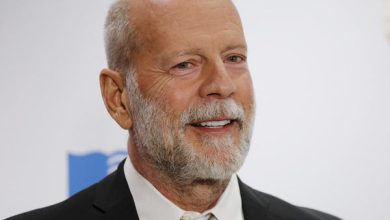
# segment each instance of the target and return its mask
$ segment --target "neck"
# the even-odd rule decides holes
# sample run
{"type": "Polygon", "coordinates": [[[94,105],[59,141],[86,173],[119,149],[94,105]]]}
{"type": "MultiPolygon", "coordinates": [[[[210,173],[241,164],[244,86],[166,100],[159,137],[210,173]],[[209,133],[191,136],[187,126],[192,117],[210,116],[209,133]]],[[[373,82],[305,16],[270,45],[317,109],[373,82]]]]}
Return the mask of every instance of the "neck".
{"type": "Polygon", "coordinates": [[[148,161],[142,158],[134,145],[130,139],[128,148],[130,159],[135,169],[157,189],[160,193],[177,206],[184,210],[189,211],[203,212],[214,207],[220,197],[229,183],[229,179],[225,180],[194,180],[185,184],[181,183],[177,183],[167,175],[160,171],[155,169],[148,161]]]}

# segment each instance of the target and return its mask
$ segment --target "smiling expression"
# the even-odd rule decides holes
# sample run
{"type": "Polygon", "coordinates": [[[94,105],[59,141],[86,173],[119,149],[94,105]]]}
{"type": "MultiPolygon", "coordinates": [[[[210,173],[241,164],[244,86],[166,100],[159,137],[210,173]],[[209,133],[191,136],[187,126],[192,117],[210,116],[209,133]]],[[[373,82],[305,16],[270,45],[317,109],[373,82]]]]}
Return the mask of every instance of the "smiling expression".
{"type": "MultiPolygon", "coordinates": [[[[245,157],[248,146],[240,145],[248,145],[251,134],[254,106],[254,101],[252,83],[247,64],[247,48],[239,16],[236,10],[230,1],[222,0],[200,0],[194,1],[163,1],[149,2],[138,6],[147,8],[130,11],[137,19],[135,25],[141,37],[141,44],[138,48],[134,58],[137,88],[130,89],[130,93],[139,93],[139,101],[130,100],[134,123],[132,130],[136,139],[140,139],[143,134],[136,133],[145,132],[153,126],[159,128],[153,132],[162,132],[157,142],[162,142],[162,148],[169,151],[180,146],[207,160],[206,163],[223,167],[228,165],[238,151],[242,151],[245,157]],[[150,117],[142,116],[148,104],[154,106],[150,117]],[[147,127],[143,131],[135,129],[142,123],[147,127]],[[155,121],[157,116],[162,123],[155,121]],[[180,140],[167,141],[171,138],[180,140]],[[213,146],[217,144],[226,146],[213,146]]],[[[153,145],[149,139],[148,143],[138,140],[140,145],[153,145]]],[[[157,146],[150,146],[151,150],[157,146]]],[[[190,158],[181,158],[188,161],[190,158]]]]}

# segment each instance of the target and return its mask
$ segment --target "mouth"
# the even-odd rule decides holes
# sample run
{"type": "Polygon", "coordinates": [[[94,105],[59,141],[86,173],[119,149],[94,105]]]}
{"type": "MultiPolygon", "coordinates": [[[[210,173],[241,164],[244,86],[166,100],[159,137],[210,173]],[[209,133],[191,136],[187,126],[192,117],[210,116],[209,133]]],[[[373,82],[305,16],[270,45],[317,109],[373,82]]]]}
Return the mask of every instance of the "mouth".
{"type": "Polygon", "coordinates": [[[230,126],[231,125],[237,121],[234,119],[225,119],[221,120],[212,120],[196,122],[189,124],[192,126],[197,128],[214,129],[219,129],[230,126]]]}

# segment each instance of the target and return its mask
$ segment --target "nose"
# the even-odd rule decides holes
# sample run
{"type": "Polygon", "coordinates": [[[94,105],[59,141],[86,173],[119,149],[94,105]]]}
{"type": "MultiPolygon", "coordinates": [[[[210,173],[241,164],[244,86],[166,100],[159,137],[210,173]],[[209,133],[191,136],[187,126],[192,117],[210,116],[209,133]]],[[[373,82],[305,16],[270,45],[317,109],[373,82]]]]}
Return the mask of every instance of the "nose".
{"type": "Polygon", "coordinates": [[[208,65],[203,71],[204,76],[205,78],[200,88],[200,95],[205,98],[210,97],[221,99],[231,97],[234,93],[236,89],[236,86],[232,77],[231,73],[228,72],[223,62],[217,62],[211,65],[208,65]]]}

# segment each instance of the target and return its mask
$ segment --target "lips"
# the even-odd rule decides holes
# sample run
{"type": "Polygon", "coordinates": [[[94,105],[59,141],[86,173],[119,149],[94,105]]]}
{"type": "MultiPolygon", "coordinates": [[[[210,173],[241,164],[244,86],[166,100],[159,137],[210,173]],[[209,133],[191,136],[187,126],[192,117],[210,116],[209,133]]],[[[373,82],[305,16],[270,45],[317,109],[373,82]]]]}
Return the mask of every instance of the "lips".
{"type": "Polygon", "coordinates": [[[212,120],[199,122],[191,123],[190,125],[195,127],[208,128],[223,128],[223,127],[231,124],[236,120],[230,119],[227,119],[223,120],[212,120]]]}

